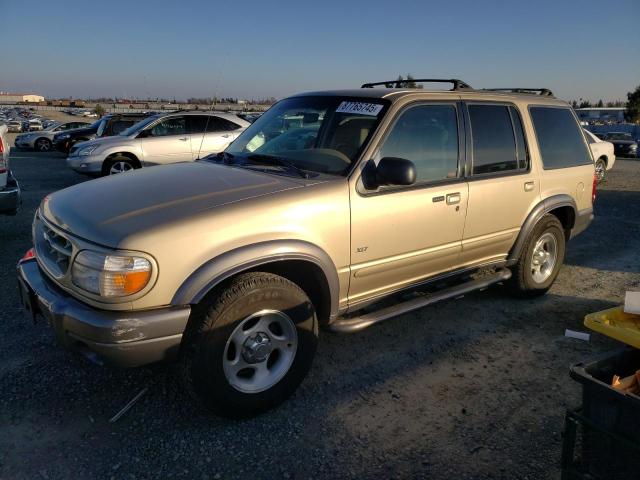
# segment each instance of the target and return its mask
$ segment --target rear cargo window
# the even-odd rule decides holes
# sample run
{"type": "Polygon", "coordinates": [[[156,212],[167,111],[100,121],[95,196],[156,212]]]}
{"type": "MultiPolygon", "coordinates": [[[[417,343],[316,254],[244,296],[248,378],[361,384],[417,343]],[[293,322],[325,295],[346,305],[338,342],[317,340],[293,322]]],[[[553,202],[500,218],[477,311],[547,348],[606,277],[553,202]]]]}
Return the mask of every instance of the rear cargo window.
{"type": "Polygon", "coordinates": [[[529,107],[538,142],[544,168],[551,169],[564,168],[590,164],[592,161],[580,127],[570,109],[554,107],[529,107]]]}
{"type": "Polygon", "coordinates": [[[473,174],[478,175],[499,173],[518,169],[518,163],[516,145],[512,121],[508,107],[503,105],[468,105],[471,124],[473,151],[473,174]]]}

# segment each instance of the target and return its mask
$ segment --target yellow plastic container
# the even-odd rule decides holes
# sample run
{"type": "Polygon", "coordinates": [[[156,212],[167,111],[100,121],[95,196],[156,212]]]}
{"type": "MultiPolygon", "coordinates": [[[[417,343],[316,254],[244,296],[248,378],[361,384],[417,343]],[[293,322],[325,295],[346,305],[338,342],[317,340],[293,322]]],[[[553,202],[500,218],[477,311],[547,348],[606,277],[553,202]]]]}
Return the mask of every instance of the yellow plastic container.
{"type": "Polygon", "coordinates": [[[617,307],[586,315],[584,321],[585,326],[595,331],[634,347],[640,349],[640,315],[625,313],[622,306],[617,307]]]}

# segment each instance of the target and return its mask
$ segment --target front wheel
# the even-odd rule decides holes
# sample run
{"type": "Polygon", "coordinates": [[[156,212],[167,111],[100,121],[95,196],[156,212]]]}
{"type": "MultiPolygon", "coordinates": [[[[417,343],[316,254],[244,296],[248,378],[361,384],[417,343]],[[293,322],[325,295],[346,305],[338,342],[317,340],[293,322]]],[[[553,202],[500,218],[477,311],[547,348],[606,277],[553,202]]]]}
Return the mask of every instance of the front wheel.
{"type": "Polygon", "coordinates": [[[528,237],[519,259],[514,267],[510,285],[512,292],[521,297],[533,297],[541,295],[547,292],[555,280],[564,261],[565,249],[565,234],[562,225],[556,216],[547,213],[538,223],[528,237]]]}
{"type": "Polygon", "coordinates": [[[181,361],[182,380],[188,390],[211,411],[222,416],[236,418],[256,415],[277,406],[293,393],[309,371],[316,350],[318,335],[318,323],[314,307],[303,290],[287,279],[268,273],[254,272],[240,275],[228,284],[226,288],[214,294],[195,309],[185,336],[181,361]]]}
{"type": "Polygon", "coordinates": [[[139,166],[132,159],[123,156],[119,156],[114,158],[106,160],[103,165],[102,170],[102,176],[113,175],[128,172],[133,170],[139,166]]]}

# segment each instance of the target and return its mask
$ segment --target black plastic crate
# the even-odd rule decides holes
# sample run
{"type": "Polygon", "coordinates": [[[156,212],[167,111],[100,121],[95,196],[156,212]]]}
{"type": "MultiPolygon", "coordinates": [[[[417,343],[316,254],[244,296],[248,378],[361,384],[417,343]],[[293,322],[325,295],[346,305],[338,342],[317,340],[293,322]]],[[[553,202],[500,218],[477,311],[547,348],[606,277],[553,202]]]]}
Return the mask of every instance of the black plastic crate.
{"type": "Polygon", "coordinates": [[[580,462],[583,468],[597,478],[640,478],[640,398],[634,395],[625,393],[613,388],[611,382],[614,375],[625,377],[633,374],[640,369],[640,349],[625,348],[592,361],[577,364],[571,367],[570,374],[572,378],[582,384],[583,391],[581,412],[576,418],[582,419],[582,430],[580,440],[580,462]]]}

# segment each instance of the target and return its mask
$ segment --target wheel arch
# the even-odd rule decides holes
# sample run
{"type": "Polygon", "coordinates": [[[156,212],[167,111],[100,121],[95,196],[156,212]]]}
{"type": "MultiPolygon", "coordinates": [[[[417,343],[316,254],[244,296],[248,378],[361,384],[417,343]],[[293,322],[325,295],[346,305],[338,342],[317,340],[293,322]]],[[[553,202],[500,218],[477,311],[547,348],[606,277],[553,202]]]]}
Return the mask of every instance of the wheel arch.
{"type": "Polygon", "coordinates": [[[282,276],[292,281],[305,291],[314,305],[318,314],[319,321],[323,324],[327,323],[338,314],[339,281],[336,267],[327,253],[319,247],[308,242],[297,240],[281,240],[264,242],[245,246],[224,253],[211,259],[199,267],[183,282],[174,295],[171,304],[176,305],[197,304],[209,293],[236,275],[252,271],[264,271],[282,276]]]}
{"type": "Polygon", "coordinates": [[[554,214],[562,224],[565,234],[566,241],[571,237],[571,232],[575,224],[577,212],[577,207],[573,198],[567,194],[558,194],[545,199],[538,203],[531,211],[523,224],[516,240],[508,256],[508,264],[511,265],[517,262],[527,238],[538,222],[545,214],[554,214]]]}
{"type": "Polygon", "coordinates": [[[109,153],[105,158],[105,162],[109,161],[118,156],[121,156],[126,157],[137,163],[138,166],[141,166],[141,163],[137,156],[133,153],[128,151],[117,151],[115,152],[109,153]]]}

